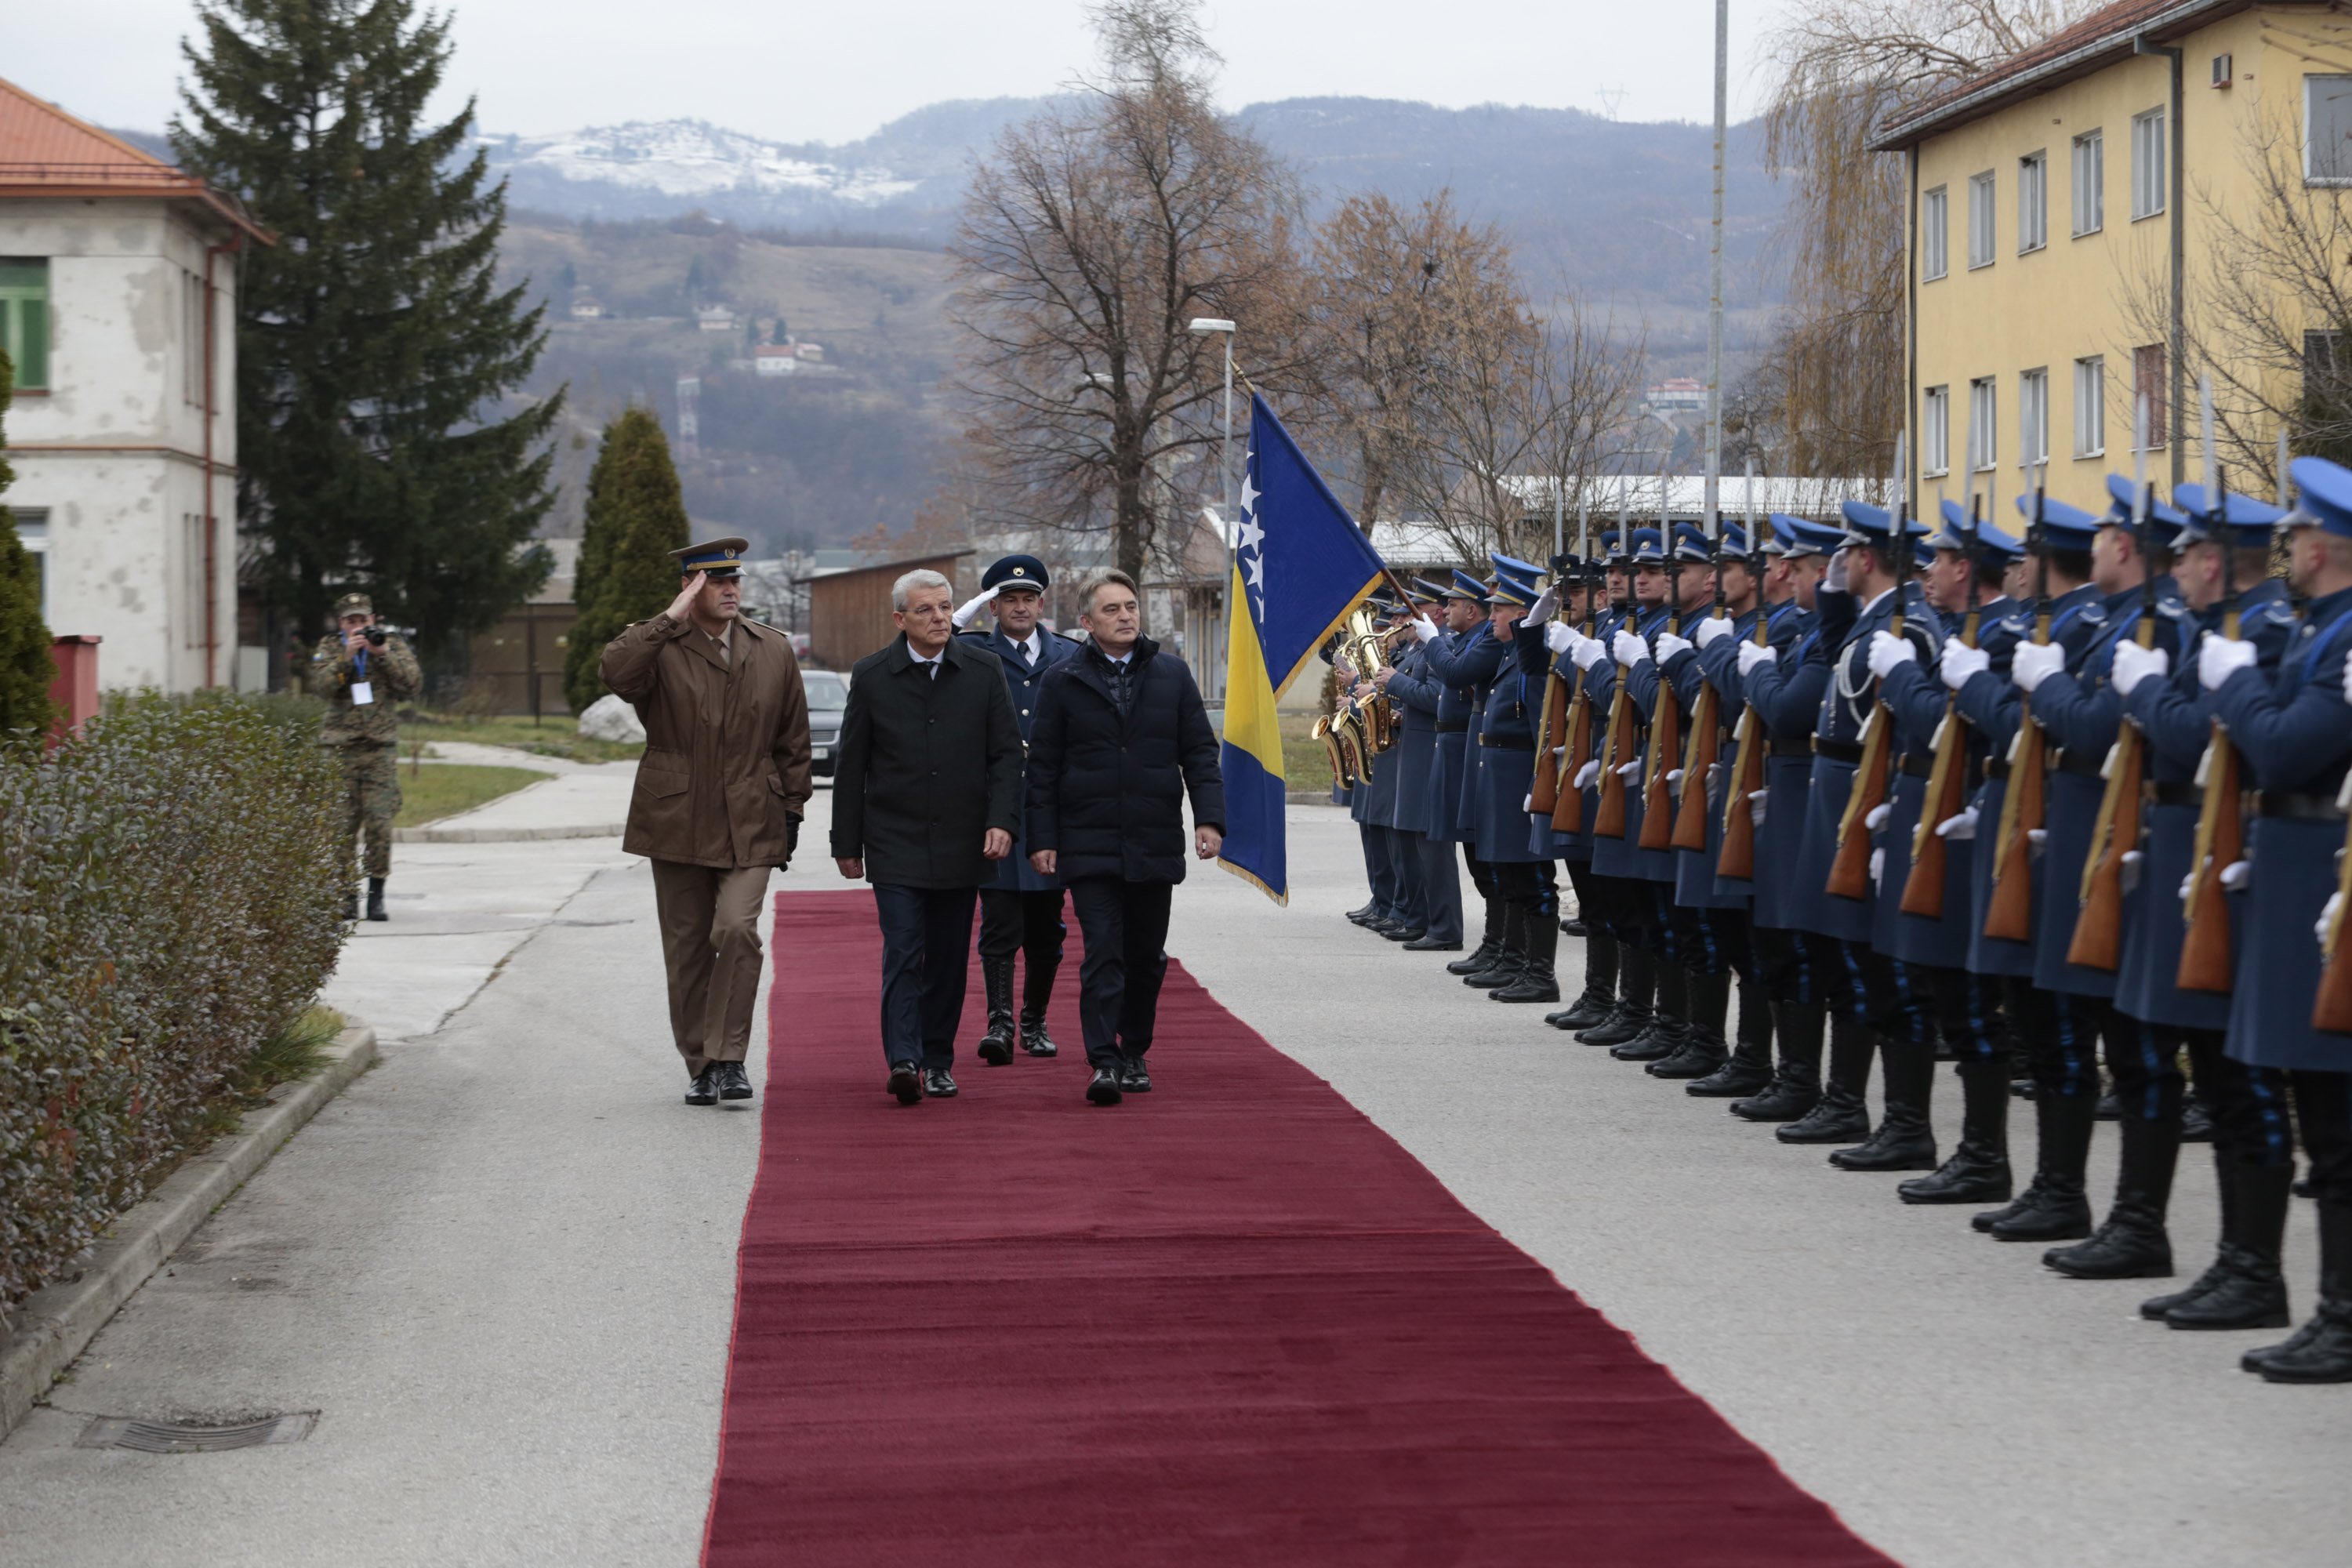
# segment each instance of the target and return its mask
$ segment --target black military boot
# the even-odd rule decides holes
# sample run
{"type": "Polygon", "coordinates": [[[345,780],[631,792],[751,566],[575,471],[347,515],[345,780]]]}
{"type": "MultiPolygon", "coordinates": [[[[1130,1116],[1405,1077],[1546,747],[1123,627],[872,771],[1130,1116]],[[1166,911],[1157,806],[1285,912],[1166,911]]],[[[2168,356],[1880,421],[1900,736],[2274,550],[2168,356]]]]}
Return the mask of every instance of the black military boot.
{"type": "Polygon", "coordinates": [[[2170,1278],[2175,1270],[2165,1221],[2179,1146],[2177,1120],[2163,1123],[2126,1113],[2120,1121],[2121,1150],[2116,1194],[2106,1219],[2085,1242],[2045,1253],[2042,1261],[2055,1271],[2078,1279],[2170,1278]]]}
{"type": "Polygon", "coordinates": [[[2291,1197],[2292,1169],[2231,1163],[2216,1165],[2222,1188],[2222,1235],[2215,1264],[2186,1290],[2143,1303],[2141,1312],[2182,1331],[2285,1328],[2292,1322],[2290,1300],[2279,1258],[2291,1197]]]}
{"type": "Polygon", "coordinates": [[[1771,1005],[1779,1056],[1770,1083],[1754,1098],[1735,1100],[1728,1108],[1731,1113],[1746,1120],[1761,1122],[1787,1122],[1801,1118],[1813,1109],[1821,1098],[1820,1072],[1826,1023],[1826,1011],[1820,1004],[1775,1002],[1771,1005]]]}
{"type": "Polygon", "coordinates": [[[1489,1000],[1509,1003],[1554,1003],[1561,996],[1554,968],[1559,934],[1556,921],[1547,910],[1529,911],[1522,920],[1523,960],[1518,976],[1508,985],[1488,992],[1489,1000]]]}
{"type": "Polygon", "coordinates": [[[1739,984],[1737,1036],[1729,1058],[1713,1071],[1685,1085],[1686,1094],[1713,1098],[1746,1097],[1756,1094],[1772,1082],[1771,1030],[1769,1005],[1759,987],[1743,980],[1739,984]]]}
{"type": "Polygon", "coordinates": [[[1675,1053],[1682,1046],[1688,1025],[1688,973],[1681,964],[1662,958],[1655,961],[1655,1000],[1651,1021],[1638,1035],[1611,1048],[1611,1056],[1621,1060],[1646,1062],[1659,1060],[1675,1053]]]}
{"type": "Polygon", "coordinates": [[[1024,978],[1023,1001],[1019,1027],[1022,1047],[1025,1053],[1040,1058],[1056,1057],[1058,1047],[1048,1031],[1046,1016],[1060,960],[1058,954],[1042,963],[1032,958],[1027,961],[1024,978]]]}
{"type": "Polygon", "coordinates": [[[1651,1076],[1672,1079],[1703,1079],[1725,1065],[1729,1052],[1724,1035],[1731,983],[1730,973],[1710,975],[1690,972],[1686,979],[1689,1016],[1681,1046],[1668,1057],[1651,1062],[1645,1069],[1651,1076]]]}
{"type": "Polygon", "coordinates": [[[2352,1205],[2322,1194],[2317,1203],[2320,1251],[2320,1299],[2316,1313],[2291,1339],[2275,1347],[2248,1352],[2241,1363],[2270,1382],[2291,1384],[2352,1383],[2352,1205]]]}
{"type": "Polygon", "coordinates": [[[1448,973],[1459,975],[1476,973],[1491,967],[1501,948],[1504,925],[1504,907],[1500,900],[1489,899],[1486,902],[1486,921],[1484,936],[1476,948],[1461,959],[1449,962],[1445,966],[1448,973]]]}
{"type": "Polygon", "coordinates": [[[2007,1154],[2006,1126],[2010,1097],[2007,1064],[1990,1060],[1962,1061],[1956,1069],[1962,1085],[1964,1107],[1961,1141],[1950,1156],[1932,1174],[1905,1182],[1896,1190],[1906,1204],[2006,1203],[2013,1194],[2013,1177],[2007,1154]]]}
{"type": "Polygon", "coordinates": [[[388,921],[388,916],[384,902],[385,878],[371,877],[368,882],[365,918],[371,921],[388,921]]]}
{"type": "Polygon", "coordinates": [[[1829,1017],[1830,1042],[1828,1080],[1817,1104],[1804,1115],[1775,1131],[1779,1141],[1794,1144],[1852,1143],[1867,1137],[1870,1128],[1865,1095],[1875,1048],[1874,1035],[1865,1023],[1839,1013],[1829,1017]]]}
{"type": "Polygon", "coordinates": [[[1015,1033],[1013,993],[1015,955],[1010,952],[998,957],[983,957],[981,962],[988,1026],[974,1052],[982,1062],[990,1066],[1009,1065],[1013,1058],[1015,1033]]]}
{"type": "Polygon", "coordinates": [[[1614,1005],[1620,949],[1614,939],[1595,931],[1585,938],[1585,980],[1583,992],[1570,1007],[1546,1016],[1548,1025],[1572,1032],[1594,1026],[1607,1017],[1614,1005]]]}
{"type": "Polygon", "coordinates": [[[1936,1061],[1934,1046],[1882,1037],[1881,1045],[1885,1063],[1883,1114],[1878,1127],[1859,1147],[1831,1152],[1828,1163],[1843,1169],[1856,1171],[1933,1171],[1937,1163],[1929,1110],[1936,1061]]]}
{"type": "Polygon", "coordinates": [[[1516,904],[1506,904],[1503,918],[1502,937],[1496,954],[1487,968],[1463,977],[1463,984],[1473,988],[1494,990],[1507,986],[1518,978],[1526,958],[1527,914],[1516,904]]]}
{"type": "Polygon", "coordinates": [[[1651,1021],[1655,993],[1657,966],[1654,955],[1647,950],[1621,945],[1619,994],[1607,1017],[1574,1036],[1580,1042],[1595,1047],[1612,1047],[1638,1035],[1651,1021]]]}
{"type": "Polygon", "coordinates": [[[355,889],[347,893],[346,899],[341,918],[346,922],[355,922],[362,918],[361,900],[359,892],[355,889]]]}
{"type": "Polygon", "coordinates": [[[2044,1091],[2034,1100],[2038,1134],[2037,1170],[2032,1184],[2005,1212],[1974,1217],[1971,1222],[2000,1240],[2049,1242],[2079,1239],[2090,1236],[2094,1219],[2085,1194],[2084,1172],[2095,1121],[2096,1101],[2091,1095],[2059,1096],[2044,1091]]]}

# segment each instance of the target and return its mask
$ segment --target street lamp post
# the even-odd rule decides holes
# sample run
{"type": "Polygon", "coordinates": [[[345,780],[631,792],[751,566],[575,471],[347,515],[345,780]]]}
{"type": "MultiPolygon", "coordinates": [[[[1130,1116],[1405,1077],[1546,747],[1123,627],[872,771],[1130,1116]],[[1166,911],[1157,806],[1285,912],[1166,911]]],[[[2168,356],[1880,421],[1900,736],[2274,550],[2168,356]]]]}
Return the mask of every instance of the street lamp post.
{"type": "MultiPolygon", "coordinates": [[[[1195,318],[1189,322],[1189,331],[1197,335],[1222,334],[1223,342],[1223,430],[1221,451],[1220,530],[1224,546],[1223,577],[1219,589],[1221,617],[1229,623],[1237,526],[1234,514],[1231,451],[1234,425],[1233,395],[1234,379],[1233,346],[1236,329],[1235,322],[1228,319],[1195,318]]],[[[1220,701],[1224,696],[1224,672],[1220,662],[1217,687],[1220,701]]]]}

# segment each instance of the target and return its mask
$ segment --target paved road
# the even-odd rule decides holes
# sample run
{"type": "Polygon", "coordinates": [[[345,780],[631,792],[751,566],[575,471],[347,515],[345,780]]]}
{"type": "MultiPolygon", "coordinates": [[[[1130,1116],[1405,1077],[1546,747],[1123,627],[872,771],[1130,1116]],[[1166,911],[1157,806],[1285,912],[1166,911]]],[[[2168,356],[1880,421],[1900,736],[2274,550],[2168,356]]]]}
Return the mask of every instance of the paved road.
{"type": "MultiPolygon", "coordinates": [[[[362,930],[330,994],[386,1031],[385,1060],[291,1143],[102,1334],[51,1402],[0,1447],[0,1562],[34,1564],[690,1563],[715,1453],[738,1226],[756,1157],[757,1120],[743,1109],[687,1110],[666,1036],[648,876],[609,840],[401,847],[392,924],[362,930]],[[218,1456],[163,1458],[70,1447],[87,1415],[214,1416],[305,1408],[323,1413],[308,1442],[218,1456]]],[[[1903,1209],[1883,1178],[1845,1174],[1453,983],[1433,957],[1405,955],[1338,918],[1362,896],[1353,827],[1336,811],[1292,808],[1292,907],[1205,868],[1180,893],[1171,947],[1234,1010],[1343,1090],[1484,1215],[1575,1286],[1875,1542],[1911,1564],[2339,1563],[2352,1515],[2340,1462],[2347,1391],[2271,1389],[2231,1368],[2244,1337],[2173,1335],[2131,1318],[2142,1286],[2062,1283],[2020,1250],[1974,1237],[1953,1214],[1903,1209]]],[[[2193,1151],[2179,1206],[2182,1256],[2200,1260],[2210,1239],[2210,1178],[2193,1151]]],[[[1154,1051],[1166,1093],[1183,1092],[1181,1041],[1154,1051]]],[[[840,887],[829,864],[814,856],[780,886],[840,887]]],[[[2299,1306],[2311,1268],[2306,1214],[2294,1237],[2299,1306]]],[[[821,855],[824,792],[809,829],[821,855]]]]}

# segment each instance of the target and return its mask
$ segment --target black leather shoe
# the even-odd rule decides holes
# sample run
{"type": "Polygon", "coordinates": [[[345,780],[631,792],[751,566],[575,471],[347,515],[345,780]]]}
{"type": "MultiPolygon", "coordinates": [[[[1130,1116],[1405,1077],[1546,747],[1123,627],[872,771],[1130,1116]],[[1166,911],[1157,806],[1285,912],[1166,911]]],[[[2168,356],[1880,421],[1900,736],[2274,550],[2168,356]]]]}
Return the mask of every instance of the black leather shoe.
{"type": "Polygon", "coordinates": [[[1569,1008],[1546,1016],[1546,1023],[1555,1027],[1572,1032],[1595,1027],[1611,1016],[1614,1003],[1613,997],[1596,994],[1589,989],[1569,1008]]]}
{"type": "Polygon", "coordinates": [[[1555,974],[1546,966],[1530,964],[1524,967],[1507,986],[1488,991],[1488,1000],[1508,1003],[1555,1003],[1559,1000],[1559,992],[1555,974]]]}
{"type": "Polygon", "coordinates": [[[753,1092],[742,1063],[736,1061],[712,1063],[709,1070],[713,1077],[719,1099],[729,1100],[743,1100],[753,1099],[753,1092]]]}
{"type": "Polygon", "coordinates": [[[2300,1352],[2319,1333],[2319,1320],[2314,1318],[2296,1330],[2288,1339],[2274,1345],[2251,1349],[2241,1355],[2241,1369],[2250,1373],[2260,1373],[2273,1355],[2300,1352]]]}
{"type": "Polygon", "coordinates": [[[2041,1180],[2038,1173],[2023,1192],[2018,1194],[2001,1207],[1979,1213],[1970,1217],[1971,1227],[1979,1232],[1990,1233],[1993,1226],[2022,1214],[2041,1202],[2041,1180]]]}
{"type": "Polygon", "coordinates": [[[1377,902],[1369,902],[1358,910],[1347,912],[1346,917],[1349,921],[1361,925],[1376,916],[1378,910],[1377,902]]]}
{"type": "Polygon", "coordinates": [[[1086,1097],[1090,1103],[1098,1106],[1111,1106],[1118,1104],[1122,1098],[1119,1070],[1106,1067],[1096,1068],[1086,1090],[1086,1097]]]}
{"type": "Polygon", "coordinates": [[[2235,1245],[2225,1247],[2213,1268],[2185,1293],[2187,1300],[2162,1298],[2143,1305],[2143,1315],[2160,1300],[2167,1305],[2157,1315],[2171,1328],[2194,1331],[2285,1328],[2292,1323],[2288,1293],[2277,1259],[2235,1245]]]}
{"type": "Polygon", "coordinates": [[[2028,1190],[2033,1205],[1988,1226],[1989,1234],[2004,1242],[2053,1242],[2086,1238],[2093,1233],[2093,1213],[2078,1182],[2045,1177],[2038,1186],[2028,1190]]]}
{"type": "Polygon", "coordinates": [[[1582,938],[1589,935],[1589,930],[1585,922],[1580,919],[1571,919],[1559,921],[1559,928],[1563,935],[1582,938]]]}
{"type": "Polygon", "coordinates": [[[1046,1021],[1042,1013],[1033,1016],[1024,1011],[1020,1023],[1021,1046],[1025,1053],[1036,1058],[1052,1058],[1057,1055],[1058,1047],[1048,1032],[1046,1021]]]}
{"type": "Polygon", "coordinates": [[[2210,1114],[2202,1103],[2191,1095],[2183,1108],[2179,1140],[2185,1143],[2194,1142],[2211,1143],[2214,1136],[2214,1126],[2210,1114]]]}
{"type": "Polygon", "coordinates": [[[371,921],[387,921],[388,916],[384,902],[384,878],[370,878],[364,917],[371,921]]]}
{"type": "Polygon", "coordinates": [[[1457,975],[1466,975],[1480,972],[1492,966],[1500,949],[1498,944],[1490,939],[1484,942],[1463,959],[1449,962],[1445,966],[1448,973],[1457,975]]]}
{"type": "Polygon", "coordinates": [[[959,1094],[959,1089],[949,1069],[938,1068],[925,1068],[922,1072],[922,1091],[927,1098],[954,1098],[959,1094]]]}
{"type": "Polygon", "coordinates": [[[1405,951],[1413,952],[1458,952],[1463,950],[1464,944],[1460,940],[1449,941],[1433,937],[1425,932],[1421,936],[1404,943],[1405,951]]]}
{"type": "Polygon", "coordinates": [[[1379,917],[1362,922],[1365,929],[1383,936],[1403,928],[1402,922],[1390,917],[1379,917]]]}
{"type": "Polygon", "coordinates": [[[1704,1080],[1725,1064],[1728,1054],[1719,1040],[1711,1039],[1698,1027],[1685,1030],[1683,1041],[1675,1051],[1664,1058],[1650,1062],[1644,1069],[1650,1076],[1672,1080],[1704,1080]]]}
{"type": "Polygon", "coordinates": [[[1728,1108],[1730,1113],[1747,1121],[1758,1122],[1790,1122],[1799,1121],[1813,1110],[1822,1097],[1818,1086],[1805,1079],[1776,1072],[1774,1079],[1755,1097],[1734,1101],[1728,1108]]]}
{"type": "Polygon", "coordinates": [[[1118,1087],[1123,1094],[1150,1093],[1153,1086],[1143,1058],[1139,1056],[1128,1058],[1118,1072],[1118,1087]]]}
{"type": "Polygon", "coordinates": [[[715,1079],[715,1063],[692,1078],[683,1100],[688,1105],[705,1106],[715,1105],[719,1098],[718,1088],[715,1079]]]}
{"type": "Polygon", "coordinates": [[[1001,1038],[993,1027],[976,1047],[975,1054],[982,1062],[990,1066],[1009,1065],[1013,1058],[1011,1021],[1008,1017],[1004,1034],[1001,1038]]]}
{"type": "Polygon", "coordinates": [[[1685,1085],[1685,1093],[1694,1096],[1710,1098],[1734,1098],[1758,1095],[1772,1082],[1769,1066],[1741,1059],[1735,1054],[1711,1072],[1685,1085]]]}
{"type": "Polygon", "coordinates": [[[1517,955],[1509,953],[1499,954],[1490,968],[1463,977],[1463,984],[1473,988],[1494,990],[1508,986],[1519,979],[1521,971],[1517,955]]]}
{"type": "Polygon", "coordinates": [[[2042,1258],[2044,1265],[2073,1279],[2096,1279],[2139,1278],[2170,1278],[2174,1272],[2173,1257],[2161,1215],[2138,1205],[2117,1205],[2089,1238],[2074,1246],[2053,1249],[2042,1258]]]}
{"type": "Polygon", "coordinates": [[[2265,1382],[2287,1384],[2326,1384],[2352,1383],[2352,1300],[2323,1299],[2316,1313],[2296,1342],[2284,1344],[2262,1358],[2259,1370],[2265,1382]]]}
{"type": "Polygon", "coordinates": [[[1857,1148],[1835,1151],[1828,1156],[1828,1163],[1843,1170],[1866,1172],[1933,1171],[1937,1166],[1937,1152],[1932,1131],[1916,1111],[1899,1106],[1886,1112],[1876,1130],[1857,1148]]]}
{"type": "Polygon", "coordinates": [[[1612,1047],[1633,1038],[1650,1026],[1654,1016],[1646,1006],[1636,1008],[1620,1000],[1601,1022],[1577,1033],[1575,1037],[1580,1042],[1592,1047],[1612,1047]]]}
{"type": "Polygon", "coordinates": [[[2184,1289],[2145,1300],[2138,1308],[2141,1318],[2156,1321],[2166,1321],[2172,1311],[2186,1308],[2218,1288],[2231,1273],[2235,1247],[2225,1241],[2219,1247],[2214,1261],[2184,1289]]]}
{"type": "Polygon", "coordinates": [[[1654,1015],[1647,1026],[1630,1039],[1610,1048],[1611,1057],[1623,1061],[1654,1062],[1669,1058],[1680,1049],[1685,1039],[1685,1025],[1664,1015],[1654,1015]]]}
{"type": "Polygon", "coordinates": [[[1426,935],[1426,926],[1406,926],[1399,925],[1382,933],[1388,940],[1408,945],[1420,941],[1426,935]]]}
{"type": "Polygon", "coordinates": [[[1775,1130],[1778,1140],[1790,1144],[1853,1143],[1866,1138],[1870,1130],[1866,1105],[1854,1094],[1833,1084],[1826,1089],[1813,1108],[1801,1117],[1775,1130]]]}
{"type": "Polygon", "coordinates": [[[2013,1194],[2013,1176],[2005,1153],[1964,1141],[1934,1173],[1899,1184],[1896,1194],[1906,1203],[1918,1205],[1972,1203],[2006,1203],[2013,1194]]]}
{"type": "Polygon", "coordinates": [[[888,1092],[895,1096],[902,1106],[919,1105],[924,1096],[919,1067],[913,1063],[898,1063],[892,1066],[886,1087],[888,1092]]]}

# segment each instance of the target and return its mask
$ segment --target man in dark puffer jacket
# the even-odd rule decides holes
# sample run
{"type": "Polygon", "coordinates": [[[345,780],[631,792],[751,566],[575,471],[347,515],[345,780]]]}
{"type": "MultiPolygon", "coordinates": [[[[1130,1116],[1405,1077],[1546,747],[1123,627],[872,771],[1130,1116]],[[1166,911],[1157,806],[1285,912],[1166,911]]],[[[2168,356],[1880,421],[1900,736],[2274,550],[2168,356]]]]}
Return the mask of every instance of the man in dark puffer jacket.
{"type": "Polygon", "coordinates": [[[1189,791],[1195,826],[1194,852],[1202,860],[1215,858],[1222,842],[1225,807],[1216,738],[1188,666],[1139,634],[1139,604],[1133,580],[1112,571],[1090,583],[1081,601],[1089,641],[1082,655],[1052,667],[1041,685],[1028,758],[1026,824],[1031,863],[1041,875],[1059,875],[1068,888],[1085,940],[1080,976],[1081,1023],[1092,1076],[1086,1097],[1105,1107],[1152,1086],[1145,1066],[1166,965],[1164,948],[1173,884],[1184,879],[1182,805],[1189,791]]]}

